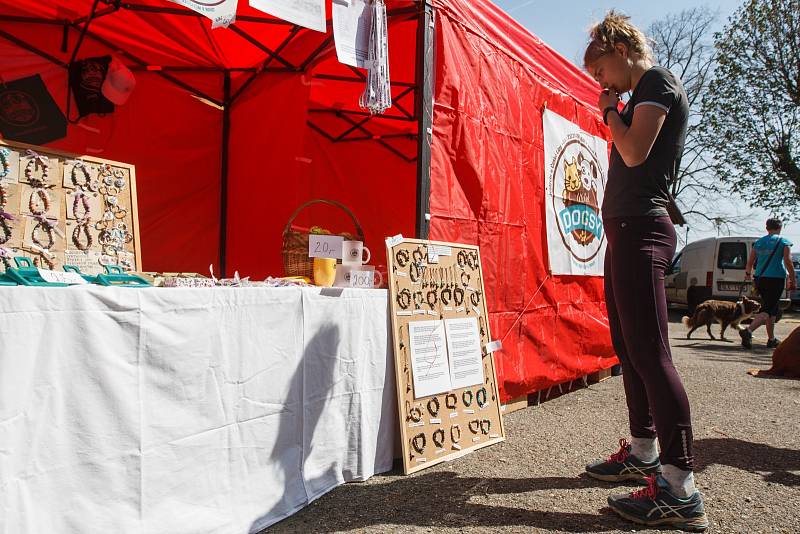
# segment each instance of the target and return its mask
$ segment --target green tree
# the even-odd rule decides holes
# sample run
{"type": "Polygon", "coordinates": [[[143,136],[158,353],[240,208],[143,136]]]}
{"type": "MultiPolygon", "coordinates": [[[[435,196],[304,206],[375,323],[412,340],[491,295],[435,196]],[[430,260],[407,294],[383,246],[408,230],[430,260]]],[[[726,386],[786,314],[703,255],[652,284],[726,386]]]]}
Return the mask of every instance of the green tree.
{"type": "Polygon", "coordinates": [[[793,218],[800,215],[800,0],[749,0],[732,15],[723,30],[715,35],[717,65],[711,82],[703,100],[702,142],[713,157],[712,164],[720,181],[739,194],[753,207],[760,207],[784,217],[793,218]]]}

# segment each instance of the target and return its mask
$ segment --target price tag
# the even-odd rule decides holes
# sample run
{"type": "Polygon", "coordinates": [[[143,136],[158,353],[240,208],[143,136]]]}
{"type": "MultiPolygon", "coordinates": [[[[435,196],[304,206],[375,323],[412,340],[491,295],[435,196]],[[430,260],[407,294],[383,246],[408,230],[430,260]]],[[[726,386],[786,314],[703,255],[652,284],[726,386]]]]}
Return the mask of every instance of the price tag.
{"type": "Polygon", "coordinates": [[[342,245],[344,238],[340,236],[309,234],[309,257],[314,258],[324,258],[341,259],[342,245]]]}
{"type": "Polygon", "coordinates": [[[86,280],[77,273],[71,272],[60,272],[42,269],[38,269],[39,274],[46,282],[53,283],[76,284],[89,284],[86,280]]]}
{"type": "Polygon", "coordinates": [[[374,287],[374,271],[370,270],[360,271],[352,270],[354,271],[350,271],[350,287],[355,288],[370,288],[370,289],[374,287]]]}
{"type": "Polygon", "coordinates": [[[393,247],[403,242],[404,238],[402,234],[398,234],[398,235],[392,237],[388,237],[386,238],[386,242],[388,247],[393,247]]]}

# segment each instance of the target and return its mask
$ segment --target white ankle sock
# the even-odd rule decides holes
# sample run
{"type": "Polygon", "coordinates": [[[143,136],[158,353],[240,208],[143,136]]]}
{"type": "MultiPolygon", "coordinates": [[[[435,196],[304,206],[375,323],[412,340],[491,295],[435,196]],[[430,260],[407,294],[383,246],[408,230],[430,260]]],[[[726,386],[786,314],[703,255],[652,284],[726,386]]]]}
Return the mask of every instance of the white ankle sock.
{"type": "Polygon", "coordinates": [[[654,462],[658,457],[658,452],[656,439],[642,438],[633,437],[631,441],[631,454],[640,460],[647,462],[654,462]]]}
{"type": "Polygon", "coordinates": [[[669,485],[669,491],[675,496],[681,498],[689,498],[695,491],[695,486],[693,472],[680,469],[673,465],[662,465],[662,477],[666,480],[669,485]]]}

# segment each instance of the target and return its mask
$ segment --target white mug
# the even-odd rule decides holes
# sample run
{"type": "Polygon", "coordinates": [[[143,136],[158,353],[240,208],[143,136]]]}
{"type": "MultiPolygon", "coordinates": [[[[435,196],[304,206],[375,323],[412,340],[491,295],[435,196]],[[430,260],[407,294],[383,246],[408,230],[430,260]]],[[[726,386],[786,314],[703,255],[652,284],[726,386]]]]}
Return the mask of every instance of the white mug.
{"type": "Polygon", "coordinates": [[[365,288],[366,287],[380,287],[383,283],[383,276],[381,272],[376,270],[374,266],[356,266],[341,264],[336,266],[336,274],[334,283],[334,287],[352,287],[351,280],[353,276],[359,277],[357,287],[365,288]]]}
{"type": "Polygon", "coordinates": [[[369,249],[363,246],[363,242],[359,241],[342,241],[342,263],[351,266],[356,265],[360,265],[369,263],[371,256],[369,249]],[[366,252],[366,259],[363,258],[363,253],[366,252]]]}

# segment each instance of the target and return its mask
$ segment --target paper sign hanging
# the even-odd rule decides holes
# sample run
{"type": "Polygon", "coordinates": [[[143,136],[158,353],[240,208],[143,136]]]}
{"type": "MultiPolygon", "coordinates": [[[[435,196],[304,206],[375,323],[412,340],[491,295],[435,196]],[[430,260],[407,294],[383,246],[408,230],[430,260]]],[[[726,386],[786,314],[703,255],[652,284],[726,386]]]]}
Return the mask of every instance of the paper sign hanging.
{"type": "Polygon", "coordinates": [[[235,21],[238,0],[168,0],[184,6],[207,17],[212,20],[212,28],[223,27],[227,27],[235,21]]]}
{"type": "Polygon", "coordinates": [[[249,5],[258,10],[262,11],[275,17],[303,27],[322,32],[326,32],[327,26],[325,4],[325,0],[249,0],[249,5]]]}
{"type": "Polygon", "coordinates": [[[332,0],[332,15],[334,39],[339,62],[359,68],[368,68],[369,41],[372,21],[373,10],[367,0],[332,0]]]}

